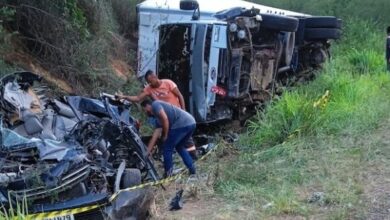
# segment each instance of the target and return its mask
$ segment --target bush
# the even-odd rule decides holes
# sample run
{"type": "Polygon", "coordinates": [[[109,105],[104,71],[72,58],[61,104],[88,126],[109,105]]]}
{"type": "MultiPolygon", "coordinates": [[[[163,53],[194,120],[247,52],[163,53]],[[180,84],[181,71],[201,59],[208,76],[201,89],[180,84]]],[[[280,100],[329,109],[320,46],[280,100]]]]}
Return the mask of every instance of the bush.
{"type": "MultiPolygon", "coordinates": [[[[117,1],[57,0],[47,2],[35,0],[23,0],[15,1],[7,0],[6,3],[14,9],[14,14],[0,12],[0,17],[5,14],[12,18],[7,20],[0,26],[5,28],[7,34],[17,32],[15,38],[19,44],[8,44],[0,42],[0,48],[5,45],[9,45],[14,48],[22,47],[22,50],[36,58],[41,66],[56,77],[66,80],[72,87],[75,93],[84,94],[95,94],[102,90],[111,91],[119,89],[126,83],[121,76],[116,75],[111,65],[112,60],[119,60],[129,64],[134,64],[135,60],[134,48],[130,41],[120,36],[118,23],[128,6],[127,1],[117,1]],[[121,12],[117,7],[122,7],[121,12]],[[124,3],[119,6],[118,2],[124,3]],[[114,5],[117,10],[114,12],[114,5]]],[[[133,18],[128,18],[125,23],[121,23],[123,29],[133,18]]],[[[4,32],[0,30],[0,37],[4,32]]],[[[133,2],[129,1],[131,7],[133,2]]]]}
{"type": "MultiPolygon", "coordinates": [[[[340,17],[346,19],[356,16],[363,20],[372,20],[375,22],[379,22],[385,26],[388,21],[387,15],[390,8],[390,1],[386,0],[379,0],[368,2],[365,0],[324,0],[320,1],[314,0],[296,0],[292,1],[288,0],[251,0],[249,1],[269,6],[272,6],[289,10],[316,15],[332,15],[340,17]]],[[[383,27],[382,31],[386,30],[383,27]]]]}
{"type": "Polygon", "coordinates": [[[384,70],[384,63],[383,55],[378,53],[371,49],[358,50],[354,49],[349,52],[346,56],[349,62],[353,67],[353,71],[361,74],[373,72],[379,72],[384,70]]]}
{"type": "Polygon", "coordinates": [[[112,0],[112,6],[115,13],[115,17],[120,28],[119,29],[119,33],[123,34],[126,38],[134,39],[138,36],[135,35],[137,28],[136,7],[136,6],[139,3],[143,1],[139,0],[112,0]]]}

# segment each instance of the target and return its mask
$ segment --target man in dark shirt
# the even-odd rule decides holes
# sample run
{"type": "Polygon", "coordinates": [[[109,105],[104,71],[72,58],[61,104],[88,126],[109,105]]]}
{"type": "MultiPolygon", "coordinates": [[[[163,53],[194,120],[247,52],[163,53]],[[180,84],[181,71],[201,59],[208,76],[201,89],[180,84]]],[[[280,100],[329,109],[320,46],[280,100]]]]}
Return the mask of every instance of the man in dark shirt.
{"type": "Polygon", "coordinates": [[[388,27],[387,28],[387,32],[386,47],[386,58],[387,70],[390,71],[390,26],[388,27]]]}
{"type": "MultiPolygon", "coordinates": [[[[157,127],[161,127],[162,131],[163,147],[163,152],[165,175],[168,176],[172,175],[173,169],[173,163],[172,158],[174,147],[181,157],[184,163],[188,169],[190,174],[195,174],[195,168],[193,161],[191,157],[185,148],[186,144],[188,140],[192,135],[195,129],[196,125],[195,120],[192,115],[185,111],[173,105],[163,101],[156,101],[144,100],[141,105],[146,113],[150,116],[154,116],[156,119],[157,127]]],[[[150,149],[147,150],[150,152],[150,149]]]]}
{"type": "MultiPolygon", "coordinates": [[[[154,100],[159,100],[164,101],[182,109],[185,110],[185,104],[183,96],[174,82],[168,79],[159,79],[155,73],[151,70],[148,70],[145,75],[145,79],[148,84],[140,94],[136,96],[127,96],[118,94],[116,95],[118,99],[125,99],[131,102],[140,102],[148,96],[154,100]]],[[[188,141],[186,145],[187,150],[190,154],[193,159],[197,160],[197,153],[195,145],[192,136],[188,141]]],[[[155,146],[161,134],[161,129],[155,129],[155,130],[148,144],[148,149],[151,146],[155,146]]],[[[153,117],[148,121],[153,122],[153,117]]],[[[150,123],[153,125],[154,127],[154,123],[150,123]]]]}

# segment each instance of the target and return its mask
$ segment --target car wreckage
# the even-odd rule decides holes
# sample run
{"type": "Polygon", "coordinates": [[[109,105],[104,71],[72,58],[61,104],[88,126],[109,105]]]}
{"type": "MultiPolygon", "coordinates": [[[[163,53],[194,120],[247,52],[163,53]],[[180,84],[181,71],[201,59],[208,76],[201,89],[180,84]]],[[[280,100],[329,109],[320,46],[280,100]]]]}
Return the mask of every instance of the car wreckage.
{"type": "Polygon", "coordinates": [[[238,0],[228,0],[221,5],[220,1],[210,0],[176,0],[167,2],[162,0],[149,0],[140,4],[138,9],[139,21],[139,59],[141,63],[139,67],[139,76],[143,75],[146,67],[156,71],[160,78],[167,78],[176,82],[187,104],[187,110],[194,116],[198,123],[208,123],[221,120],[237,120],[244,121],[255,113],[259,107],[267,103],[276,95],[280,94],[284,87],[292,86],[296,83],[313,79],[315,70],[320,69],[330,56],[331,40],[340,39],[342,21],[336,17],[326,16],[313,16],[265,6],[238,0]],[[225,8],[229,6],[236,6],[232,8],[225,8]]]}
{"type": "Polygon", "coordinates": [[[145,156],[145,146],[138,133],[137,122],[130,114],[130,104],[115,101],[112,95],[106,94],[101,94],[99,99],[95,99],[78,96],[68,96],[60,100],[45,96],[46,89],[40,84],[41,78],[30,72],[18,72],[6,76],[1,79],[0,107],[1,111],[0,181],[0,205],[7,209],[27,201],[29,209],[25,210],[36,219],[39,213],[48,213],[58,211],[56,215],[39,215],[49,219],[98,219],[102,217],[110,219],[122,219],[126,217],[134,217],[142,220],[146,214],[150,195],[150,190],[144,189],[121,193],[111,202],[110,196],[122,189],[150,181],[155,181],[159,178],[151,160],[145,156]],[[80,211],[71,211],[81,207],[80,211]]]}

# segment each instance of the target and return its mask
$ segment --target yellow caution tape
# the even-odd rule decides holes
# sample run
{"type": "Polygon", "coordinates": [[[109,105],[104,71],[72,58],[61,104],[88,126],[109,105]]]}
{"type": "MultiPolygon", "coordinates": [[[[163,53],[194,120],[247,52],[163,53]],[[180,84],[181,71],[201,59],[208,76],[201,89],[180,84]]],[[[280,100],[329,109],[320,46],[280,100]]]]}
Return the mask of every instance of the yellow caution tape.
{"type": "Polygon", "coordinates": [[[154,182],[150,182],[138,185],[124,189],[122,189],[118,191],[111,196],[109,200],[111,202],[115,199],[116,199],[119,194],[123,192],[128,192],[136,189],[140,189],[149,186],[154,186],[163,184],[168,183],[170,182],[178,179],[181,178],[182,173],[179,174],[174,176],[173,176],[157,181],[154,182]]]}
{"type": "Polygon", "coordinates": [[[40,213],[29,215],[27,215],[25,219],[30,220],[40,220],[40,219],[44,220],[44,219],[57,217],[69,215],[73,215],[89,211],[100,208],[100,207],[105,205],[106,204],[102,204],[100,205],[96,205],[88,206],[77,208],[65,210],[56,211],[50,212],[40,213]]]}
{"type": "Polygon", "coordinates": [[[211,152],[215,151],[218,147],[219,145],[218,143],[217,145],[204,155],[196,161],[198,162],[204,160],[207,156],[211,154],[211,152]]]}
{"type": "Polygon", "coordinates": [[[329,90],[326,90],[325,94],[318,100],[315,103],[314,101],[313,107],[315,108],[320,107],[322,109],[326,107],[328,102],[329,102],[330,94],[329,90]]]}
{"type": "MultiPolygon", "coordinates": [[[[69,215],[73,215],[89,211],[100,208],[100,207],[104,207],[107,203],[106,204],[94,205],[77,208],[57,211],[41,213],[27,215],[25,219],[30,220],[36,220],[34,219],[43,220],[49,218],[59,217],[69,215]]],[[[158,181],[145,183],[124,189],[122,189],[113,194],[109,199],[109,203],[113,201],[117,198],[119,194],[123,192],[127,192],[138,189],[144,188],[148,186],[155,186],[165,184],[176,180],[181,178],[182,176],[186,171],[187,170],[183,170],[182,172],[174,176],[169,177],[158,181]]],[[[213,151],[219,146],[217,144],[213,149],[206,153],[205,155],[198,159],[198,161],[200,161],[206,158],[213,151]]]]}
{"type": "MultiPolygon", "coordinates": [[[[176,180],[181,178],[181,177],[186,171],[187,170],[183,170],[182,172],[174,176],[169,177],[158,181],[145,183],[146,184],[142,184],[124,189],[120,190],[112,195],[109,200],[111,202],[122,192],[126,192],[131,191],[137,189],[143,188],[149,186],[153,186],[165,184],[176,180]]],[[[215,147],[200,158],[197,160],[198,162],[202,160],[208,156],[212,151],[216,149],[218,145],[215,146],[215,147]]]]}

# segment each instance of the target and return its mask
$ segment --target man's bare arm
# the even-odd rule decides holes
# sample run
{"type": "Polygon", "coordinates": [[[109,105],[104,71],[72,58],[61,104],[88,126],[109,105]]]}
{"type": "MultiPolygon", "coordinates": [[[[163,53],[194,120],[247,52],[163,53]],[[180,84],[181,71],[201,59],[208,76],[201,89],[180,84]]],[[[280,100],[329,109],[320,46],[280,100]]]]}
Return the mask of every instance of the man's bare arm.
{"type": "Polygon", "coordinates": [[[152,151],[154,146],[156,145],[157,141],[160,137],[162,132],[162,129],[160,128],[156,128],[153,133],[151,138],[147,146],[147,151],[148,155],[150,155],[152,151]]]}
{"type": "Polygon", "coordinates": [[[145,100],[146,95],[147,96],[149,95],[145,92],[140,93],[138,96],[131,96],[119,95],[115,95],[119,98],[117,99],[124,99],[131,102],[141,102],[144,98],[145,100]]]}
{"type": "Polygon", "coordinates": [[[169,127],[169,123],[168,118],[164,110],[162,108],[159,113],[158,117],[162,126],[162,135],[164,142],[167,138],[168,136],[169,127]]]}
{"type": "Polygon", "coordinates": [[[182,94],[178,88],[177,87],[173,89],[172,92],[174,94],[178,97],[180,104],[181,107],[184,111],[185,109],[185,103],[184,98],[182,94]]]}

